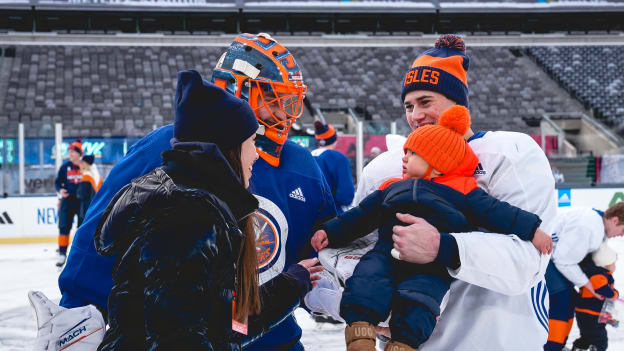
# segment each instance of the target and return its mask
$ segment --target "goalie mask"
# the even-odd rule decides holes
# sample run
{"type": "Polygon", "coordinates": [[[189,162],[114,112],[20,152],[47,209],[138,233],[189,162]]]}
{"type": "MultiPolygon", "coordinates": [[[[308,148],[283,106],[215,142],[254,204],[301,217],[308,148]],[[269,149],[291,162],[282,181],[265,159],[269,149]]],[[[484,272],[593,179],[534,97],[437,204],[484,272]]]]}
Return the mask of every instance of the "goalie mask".
{"type": "Polygon", "coordinates": [[[288,135],[288,131],[294,122],[303,113],[303,99],[308,88],[304,85],[299,67],[291,53],[267,34],[261,34],[256,35],[248,34],[240,34],[230,46],[227,52],[223,54],[213,71],[212,82],[233,94],[248,101],[258,120],[264,127],[264,132],[256,140],[258,155],[274,167],[279,166],[280,154],[288,135]]]}

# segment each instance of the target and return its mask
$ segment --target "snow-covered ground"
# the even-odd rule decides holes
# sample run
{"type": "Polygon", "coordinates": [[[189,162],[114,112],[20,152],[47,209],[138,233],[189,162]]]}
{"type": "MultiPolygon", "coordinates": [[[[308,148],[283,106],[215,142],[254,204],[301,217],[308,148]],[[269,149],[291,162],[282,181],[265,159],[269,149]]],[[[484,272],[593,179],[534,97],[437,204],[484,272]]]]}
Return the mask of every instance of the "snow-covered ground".
{"type": "MultiPolygon", "coordinates": [[[[0,287],[0,350],[5,351],[30,350],[33,344],[33,340],[36,335],[36,324],[34,314],[28,302],[27,295],[28,290],[39,290],[45,293],[48,297],[57,302],[60,298],[57,282],[59,272],[55,266],[55,244],[30,244],[28,245],[0,245],[0,282],[4,282],[0,287]]],[[[343,327],[327,324],[318,324],[311,319],[304,310],[300,309],[296,313],[297,318],[303,329],[303,342],[307,350],[316,351],[332,351],[345,349],[343,327]]],[[[615,272],[615,287],[624,292],[624,239],[610,239],[610,245],[618,251],[620,268],[615,272]]],[[[624,322],[619,328],[607,327],[610,341],[609,350],[624,350],[624,322]]],[[[570,335],[568,345],[579,336],[579,332],[575,325],[570,335]]],[[[617,316],[619,320],[624,320],[624,312],[617,316]]],[[[624,303],[620,303],[619,311],[624,311],[624,303]]]]}

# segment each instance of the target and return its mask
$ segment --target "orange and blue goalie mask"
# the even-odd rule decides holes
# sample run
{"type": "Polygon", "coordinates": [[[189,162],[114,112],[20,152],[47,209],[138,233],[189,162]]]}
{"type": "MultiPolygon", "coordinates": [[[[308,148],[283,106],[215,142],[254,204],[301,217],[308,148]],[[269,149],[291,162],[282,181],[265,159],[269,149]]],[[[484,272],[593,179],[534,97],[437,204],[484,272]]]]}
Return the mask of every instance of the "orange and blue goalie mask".
{"type": "Polygon", "coordinates": [[[307,91],[307,87],[303,83],[301,72],[291,53],[285,48],[266,35],[241,34],[237,37],[228,50],[221,58],[213,72],[212,81],[218,85],[239,97],[247,100],[254,111],[258,120],[264,127],[264,134],[255,139],[259,156],[275,167],[279,166],[279,159],[282,148],[287,138],[289,130],[294,122],[303,113],[303,99],[307,91]]]}

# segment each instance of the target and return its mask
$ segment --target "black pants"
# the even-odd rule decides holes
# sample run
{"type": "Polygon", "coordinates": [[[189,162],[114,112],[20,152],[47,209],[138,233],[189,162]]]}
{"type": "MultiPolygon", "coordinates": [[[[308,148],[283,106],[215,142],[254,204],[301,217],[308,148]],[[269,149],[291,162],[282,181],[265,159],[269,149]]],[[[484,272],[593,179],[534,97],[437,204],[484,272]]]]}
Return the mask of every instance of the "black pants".
{"type": "Polygon", "coordinates": [[[58,222],[59,224],[59,231],[61,235],[66,235],[70,232],[72,225],[74,216],[78,215],[78,226],[81,224],[82,220],[81,216],[79,214],[80,204],[80,200],[74,195],[70,195],[67,197],[61,199],[61,203],[58,216],[59,216],[58,222]]]}
{"type": "Polygon", "coordinates": [[[574,341],[573,346],[583,349],[587,349],[591,344],[597,347],[597,351],[606,351],[608,344],[608,338],[606,328],[606,324],[602,323],[598,323],[598,316],[585,313],[581,313],[577,312],[576,315],[577,324],[580,331],[580,337],[574,341]]]}

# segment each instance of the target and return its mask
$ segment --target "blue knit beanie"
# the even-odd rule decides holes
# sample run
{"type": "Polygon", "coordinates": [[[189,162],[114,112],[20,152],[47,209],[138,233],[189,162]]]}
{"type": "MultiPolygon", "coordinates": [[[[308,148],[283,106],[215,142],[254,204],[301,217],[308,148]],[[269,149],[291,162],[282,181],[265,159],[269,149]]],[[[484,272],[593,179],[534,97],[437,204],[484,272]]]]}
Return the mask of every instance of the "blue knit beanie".
{"type": "Polygon", "coordinates": [[[315,121],[314,125],[315,129],[315,136],[318,146],[325,146],[330,145],[337,141],[337,138],[335,129],[332,125],[328,124],[324,124],[320,121],[315,121]]]}
{"type": "Polygon", "coordinates": [[[195,141],[215,143],[223,151],[235,147],[243,142],[255,133],[259,126],[255,114],[247,102],[238,98],[219,87],[203,79],[196,70],[185,70],[178,73],[178,81],[175,99],[174,137],[181,142],[191,142],[195,141]]]}

